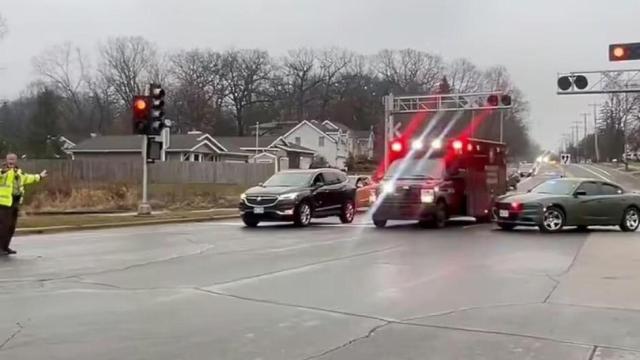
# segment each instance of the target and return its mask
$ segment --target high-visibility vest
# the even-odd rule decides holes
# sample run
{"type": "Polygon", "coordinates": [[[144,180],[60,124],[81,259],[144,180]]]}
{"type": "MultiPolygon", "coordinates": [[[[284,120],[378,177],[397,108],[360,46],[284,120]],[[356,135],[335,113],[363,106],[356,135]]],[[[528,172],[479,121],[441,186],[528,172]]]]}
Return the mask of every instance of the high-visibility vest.
{"type": "Polygon", "coordinates": [[[10,207],[14,205],[13,203],[14,195],[24,195],[24,186],[39,182],[41,178],[40,175],[23,173],[21,169],[2,169],[0,172],[0,206],[5,206],[10,207]],[[14,186],[16,183],[18,187],[17,191],[14,191],[14,186]]]}

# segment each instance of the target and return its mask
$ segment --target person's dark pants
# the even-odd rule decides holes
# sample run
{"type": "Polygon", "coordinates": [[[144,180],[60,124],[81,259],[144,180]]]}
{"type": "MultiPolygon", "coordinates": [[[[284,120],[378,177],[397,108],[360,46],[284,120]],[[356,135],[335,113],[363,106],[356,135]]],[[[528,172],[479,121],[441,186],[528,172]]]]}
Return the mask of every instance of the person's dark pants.
{"type": "Polygon", "coordinates": [[[14,198],[13,205],[12,207],[0,206],[0,250],[5,250],[9,249],[12,238],[15,232],[19,210],[18,204],[20,199],[18,198],[14,198]]]}

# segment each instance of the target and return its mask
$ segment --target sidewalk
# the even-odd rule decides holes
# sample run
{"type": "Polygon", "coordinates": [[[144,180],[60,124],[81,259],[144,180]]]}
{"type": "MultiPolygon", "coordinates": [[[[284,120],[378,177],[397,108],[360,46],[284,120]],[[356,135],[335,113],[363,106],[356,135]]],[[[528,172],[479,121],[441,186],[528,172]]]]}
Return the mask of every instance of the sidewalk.
{"type": "Polygon", "coordinates": [[[92,214],[77,215],[73,214],[65,215],[28,215],[19,218],[16,233],[18,235],[37,234],[67,231],[85,230],[147,225],[180,223],[191,222],[199,222],[239,217],[238,209],[211,209],[209,210],[177,211],[172,212],[168,211],[164,211],[156,212],[148,216],[140,216],[132,212],[126,213],[92,214]]]}

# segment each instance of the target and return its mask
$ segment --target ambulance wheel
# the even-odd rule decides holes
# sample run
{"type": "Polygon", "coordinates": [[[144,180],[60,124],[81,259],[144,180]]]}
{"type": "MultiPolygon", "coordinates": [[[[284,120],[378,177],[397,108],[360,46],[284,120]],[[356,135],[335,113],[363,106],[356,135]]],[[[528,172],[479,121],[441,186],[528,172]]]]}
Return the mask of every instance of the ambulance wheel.
{"type": "Polygon", "coordinates": [[[373,219],[373,222],[376,228],[384,228],[386,226],[387,222],[387,220],[385,219],[373,219]]]}
{"type": "Polygon", "coordinates": [[[491,222],[491,217],[488,215],[483,215],[475,217],[477,223],[487,223],[491,222]]]}
{"type": "Polygon", "coordinates": [[[439,201],[436,205],[436,211],[434,215],[433,223],[435,228],[443,228],[447,225],[448,217],[449,217],[446,203],[443,201],[439,201]]]}

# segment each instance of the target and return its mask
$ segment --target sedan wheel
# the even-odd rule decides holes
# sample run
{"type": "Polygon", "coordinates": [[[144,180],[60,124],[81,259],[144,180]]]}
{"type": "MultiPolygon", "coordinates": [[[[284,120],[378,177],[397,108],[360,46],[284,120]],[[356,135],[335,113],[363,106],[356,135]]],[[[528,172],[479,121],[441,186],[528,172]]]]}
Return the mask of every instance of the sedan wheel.
{"type": "Polygon", "coordinates": [[[637,230],[640,225],[640,214],[636,208],[632,207],[626,210],[624,214],[620,227],[623,231],[628,232],[632,232],[637,230]]]}
{"type": "Polygon", "coordinates": [[[298,206],[295,213],[295,218],[294,223],[298,226],[305,227],[303,226],[308,226],[311,220],[311,209],[308,203],[304,202],[303,202],[298,205],[298,206]]]}
{"type": "Polygon", "coordinates": [[[542,223],[539,227],[541,231],[550,233],[555,232],[561,231],[564,225],[565,221],[565,216],[563,212],[559,208],[553,207],[548,207],[544,213],[542,223]]]}

